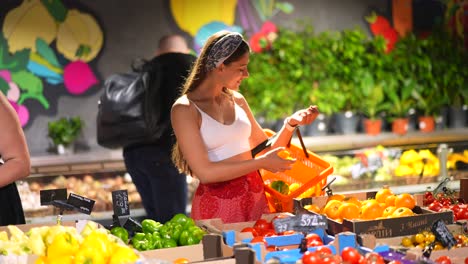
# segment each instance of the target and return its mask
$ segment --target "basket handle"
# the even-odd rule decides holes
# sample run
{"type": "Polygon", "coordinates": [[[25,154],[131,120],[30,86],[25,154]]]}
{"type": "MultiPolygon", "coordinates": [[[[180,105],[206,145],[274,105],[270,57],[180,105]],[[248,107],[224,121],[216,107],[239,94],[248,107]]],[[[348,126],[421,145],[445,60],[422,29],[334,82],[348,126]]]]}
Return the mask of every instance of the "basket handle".
{"type": "MultiPolygon", "coordinates": [[[[276,134],[267,139],[255,147],[255,148],[251,150],[252,156],[255,157],[258,153],[271,146],[273,142],[273,141],[278,134],[276,132],[276,134]]],[[[308,158],[309,158],[309,154],[303,140],[299,127],[297,127],[296,126],[295,131],[299,140],[305,156],[308,158]]],[[[291,137],[287,145],[289,148],[290,146],[292,137],[291,137]]]]}
{"type": "MultiPolygon", "coordinates": [[[[303,141],[303,139],[299,128],[298,126],[295,130],[298,138],[299,140],[304,153],[305,157],[309,158],[309,154],[305,145],[303,141]]],[[[288,144],[288,148],[289,147],[291,143],[291,139],[288,144]]]]}

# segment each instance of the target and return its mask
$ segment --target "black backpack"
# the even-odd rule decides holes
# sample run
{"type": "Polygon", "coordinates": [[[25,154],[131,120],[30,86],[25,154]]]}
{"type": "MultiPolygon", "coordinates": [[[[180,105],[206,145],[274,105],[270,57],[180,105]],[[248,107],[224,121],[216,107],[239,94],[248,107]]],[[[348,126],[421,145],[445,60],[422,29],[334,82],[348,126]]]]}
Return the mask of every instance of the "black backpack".
{"type": "Polygon", "coordinates": [[[113,74],[105,80],[104,87],[104,91],[98,103],[97,126],[97,143],[104,147],[114,149],[128,146],[139,143],[150,142],[151,138],[146,127],[144,112],[145,92],[148,88],[151,81],[151,73],[152,69],[142,67],[140,70],[135,70],[129,73],[123,73],[113,74]]]}

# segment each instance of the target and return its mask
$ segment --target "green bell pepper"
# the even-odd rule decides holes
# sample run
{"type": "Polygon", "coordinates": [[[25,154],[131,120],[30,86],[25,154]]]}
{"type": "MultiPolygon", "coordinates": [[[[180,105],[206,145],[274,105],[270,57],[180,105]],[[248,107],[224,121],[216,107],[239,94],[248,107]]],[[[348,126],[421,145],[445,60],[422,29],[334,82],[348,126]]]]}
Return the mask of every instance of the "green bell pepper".
{"type": "Polygon", "coordinates": [[[151,219],[145,219],[141,222],[142,228],[143,233],[151,233],[151,234],[159,230],[162,226],[162,224],[161,223],[151,219]]]}
{"type": "Polygon", "coordinates": [[[179,237],[178,244],[182,246],[188,245],[199,244],[205,234],[205,230],[204,232],[200,227],[196,226],[190,226],[182,231],[179,237]]]}
{"type": "Polygon", "coordinates": [[[162,248],[169,248],[176,247],[178,246],[176,240],[169,238],[162,238],[162,248]]]}
{"type": "Polygon", "coordinates": [[[137,232],[133,237],[131,241],[132,241],[132,243],[133,247],[139,251],[143,251],[148,250],[151,248],[151,242],[148,238],[145,233],[137,232]]]}
{"type": "Polygon", "coordinates": [[[124,228],[119,226],[116,226],[112,228],[110,232],[111,232],[111,234],[121,239],[124,243],[128,243],[129,235],[128,231],[124,228]]]}

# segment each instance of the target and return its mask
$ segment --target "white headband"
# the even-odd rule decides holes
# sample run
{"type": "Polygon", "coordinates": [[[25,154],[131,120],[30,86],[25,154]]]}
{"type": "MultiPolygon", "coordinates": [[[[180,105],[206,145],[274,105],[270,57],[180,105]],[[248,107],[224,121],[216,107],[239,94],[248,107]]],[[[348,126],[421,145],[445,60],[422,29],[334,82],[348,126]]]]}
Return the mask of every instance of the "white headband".
{"type": "Polygon", "coordinates": [[[229,33],[217,41],[212,47],[207,56],[206,69],[210,71],[217,67],[233,54],[235,50],[239,47],[243,40],[242,35],[238,33],[229,33]]]}

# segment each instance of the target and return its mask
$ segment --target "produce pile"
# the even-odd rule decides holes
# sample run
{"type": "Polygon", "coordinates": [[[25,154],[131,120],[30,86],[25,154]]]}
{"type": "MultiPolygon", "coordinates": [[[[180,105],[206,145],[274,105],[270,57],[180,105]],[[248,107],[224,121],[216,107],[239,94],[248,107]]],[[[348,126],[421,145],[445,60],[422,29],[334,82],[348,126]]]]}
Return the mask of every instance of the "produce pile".
{"type": "Polygon", "coordinates": [[[141,257],[130,247],[126,245],[116,237],[112,235],[105,228],[99,228],[95,222],[87,222],[82,231],[78,233],[77,228],[70,226],[57,225],[36,227],[24,232],[16,226],[11,225],[7,226],[10,236],[4,231],[0,232],[0,249],[2,249],[1,255],[5,258],[12,256],[30,255],[33,254],[38,256],[34,264],[59,263],[63,264],[72,263],[76,264],[97,263],[107,264],[129,263],[133,263],[141,257]]]}
{"type": "MultiPolygon", "coordinates": [[[[424,182],[434,182],[439,174],[439,159],[435,153],[429,149],[423,149],[417,150],[413,149],[403,150],[396,148],[386,148],[381,145],[376,147],[363,150],[352,155],[339,156],[328,154],[322,155],[322,158],[331,164],[334,169],[333,175],[329,176],[329,179],[336,178],[333,185],[336,190],[339,190],[340,186],[348,186],[357,184],[361,181],[367,181],[365,185],[354,187],[357,189],[374,188],[376,184],[382,185],[383,182],[397,185],[418,183],[419,181],[424,182]]],[[[451,171],[466,170],[468,163],[468,150],[465,150],[461,153],[448,153],[447,169],[451,171]]]]}
{"type": "Polygon", "coordinates": [[[157,249],[199,244],[206,232],[196,225],[193,219],[183,214],[177,214],[172,217],[172,219],[163,224],[151,219],[144,219],[141,224],[142,229],[133,234],[129,234],[128,230],[122,227],[118,226],[111,228],[111,233],[120,238],[125,243],[130,245],[139,251],[143,251],[157,249]]]}
{"type": "Polygon", "coordinates": [[[416,201],[413,195],[406,193],[396,195],[388,188],[381,188],[376,194],[375,198],[361,201],[355,197],[346,197],[342,194],[336,194],[329,196],[325,206],[321,208],[317,204],[306,205],[304,208],[314,212],[324,214],[329,218],[339,222],[343,222],[343,219],[354,220],[371,220],[409,216],[415,215],[412,210],[416,205],[416,201]]]}

